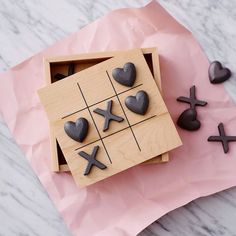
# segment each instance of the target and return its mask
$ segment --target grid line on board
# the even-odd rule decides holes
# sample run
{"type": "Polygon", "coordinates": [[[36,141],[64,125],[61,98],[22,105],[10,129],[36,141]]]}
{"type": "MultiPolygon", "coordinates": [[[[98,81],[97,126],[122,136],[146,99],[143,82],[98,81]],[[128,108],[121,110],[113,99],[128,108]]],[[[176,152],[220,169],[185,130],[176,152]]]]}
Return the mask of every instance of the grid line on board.
{"type": "MultiPolygon", "coordinates": [[[[107,98],[93,104],[88,106],[88,107],[83,108],[67,115],[63,116],[61,119],[67,118],[68,117],[81,111],[86,110],[86,109],[98,104],[112,98],[117,97],[117,95],[112,95],[114,96],[111,96],[107,98]]],[[[144,84],[139,84],[131,88],[126,90],[119,93],[117,94],[120,95],[126,92],[136,88],[143,85],[144,84]]]]}
{"type": "Polygon", "coordinates": [[[132,134],[137,145],[140,151],[141,151],[141,149],[137,139],[134,133],[129,121],[124,109],[119,97],[113,84],[109,75],[107,71],[106,72],[106,73],[112,86],[117,98],[119,102],[121,107],[126,119],[132,134]]]}
{"type": "MultiPolygon", "coordinates": [[[[123,128],[110,134],[103,137],[100,138],[103,139],[104,139],[118,133],[130,128],[129,126],[124,128],[123,128]]],[[[152,116],[147,118],[131,125],[131,127],[132,127],[139,124],[144,122],[157,116],[158,115],[154,115],[152,116]]],[[[75,151],[85,147],[96,142],[100,140],[101,139],[96,139],[98,140],[95,140],[80,147],[75,149],[75,151]]]]}
{"type": "Polygon", "coordinates": [[[80,91],[85,103],[87,108],[89,112],[91,117],[96,129],[100,139],[102,143],[106,153],[108,157],[111,164],[112,164],[112,162],[107,150],[102,138],[97,126],[93,117],[91,113],[90,108],[89,108],[86,100],[82,90],[78,82],[77,81],[77,85],[80,91]]]}

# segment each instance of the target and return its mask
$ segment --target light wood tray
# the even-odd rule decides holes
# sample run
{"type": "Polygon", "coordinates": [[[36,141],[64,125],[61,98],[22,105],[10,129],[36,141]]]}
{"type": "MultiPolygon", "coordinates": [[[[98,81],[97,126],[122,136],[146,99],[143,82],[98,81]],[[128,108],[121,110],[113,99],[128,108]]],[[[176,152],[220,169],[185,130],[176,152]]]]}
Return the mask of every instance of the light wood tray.
{"type": "Polygon", "coordinates": [[[155,82],[141,50],[136,49],[121,53],[110,59],[96,65],[43,88],[38,91],[42,103],[47,113],[56,137],[77,185],[82,186],[86,186],[97,182],[129,168],[182,145],[179,136],[158,88],[155,82]],[[86,139],[81,143],[77,142],[70,138],[64,131],[64,124],[68,121],[76,121],[79,117],[83,117],[87,119],[90,125],[90,130],[86,139]],[[118,67],[122,67],[127,62],[133,62],[136,68],[136,79],[133,87],[128,88],[116,82],[112,76],[112,70],[118,67]],[[141,90],[147,91],[149,98],[149,106],[145,115],[141,116],[129,110],[124,104],[124,102],[127,96],[134,95],[141,90]],[[92,112],[96,108],[106,109],[105,108],[108,101],[113,101],[113,110],[114,114],[125,118],[122,123],[112,122],[108,131],[104,132],[103,129],[104,118],[92,112]],[[91,153],[95,146],[100,146],[96,159],[108,167],[104,170],[95,167],[89,175],[85,175],[84,170],[89,167],[87,161],[79,157],[81,152],[91,153]]]}

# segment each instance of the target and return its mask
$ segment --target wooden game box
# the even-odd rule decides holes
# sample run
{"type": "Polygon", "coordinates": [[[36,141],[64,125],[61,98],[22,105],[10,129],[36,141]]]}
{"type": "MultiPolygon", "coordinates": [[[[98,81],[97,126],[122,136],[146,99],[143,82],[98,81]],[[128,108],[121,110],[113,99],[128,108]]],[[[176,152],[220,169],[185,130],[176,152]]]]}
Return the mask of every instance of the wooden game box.
{"type": "MultiPolygon", "coordinates": [[[[97,64],[113,57],[122,53],[122,51],[112,51],[110,52],[101,52],[75,55],[54,57],[44,59],[44,63],[46,83],[49,84],[59,81],[55,77],[56,74],[68,75],[68,65],[73,63],[74,67],[74,73],[81,71],[97,64]]],[[[59,145],[55,137],[53,128],[50,124],[50,138],[51,152],[52,170],[56,172],[66,171],[70,171],[65,158],[59,145]]],[[[156,48],[144,48],[142,50],[143,54],[151,72],[160,91],[161,91],[161,80],[159,62],[158,56],[156,48]]],[[[161,155],[145,162],[147,164],[167,162],[169,158],[168,152],[161,155]]]]}

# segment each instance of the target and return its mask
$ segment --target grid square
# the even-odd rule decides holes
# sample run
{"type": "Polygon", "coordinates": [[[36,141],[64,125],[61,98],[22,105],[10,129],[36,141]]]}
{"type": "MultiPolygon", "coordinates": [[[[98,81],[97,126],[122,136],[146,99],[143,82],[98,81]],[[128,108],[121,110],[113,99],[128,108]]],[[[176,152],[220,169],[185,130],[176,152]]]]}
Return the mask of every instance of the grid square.
{"type": "Polygon", "coordinates": [[[116,96],[111,99],[110,99],[104,101],[100,103],[90,107],[90,110],[94,120],[97,126],[100,133],[101,137],[105,137],[119,131],[124,129],[125,128],[129,127],[129,126],[126,119],[122,109],[116,96]],[[112,100],[112,114],[116,115],[123,118],[124,120],[120,122],[114,121],[110,121],[109,128],[108,130],[104,131],[103,130],[105,119],[104,117],[94,112],[95,109],[98,108],[105,110],[107,109],[107,102],[111,100],[112,100]]]}
{"type": "MultiPolygon", "coordinates": [[[[107,70],[107,74],[109,75],[111,82],[112,82],[115,89],[118,94],[121,93],[123,93],[126,89],[127,91],[127,87],[119,83],[113,78],[112,73],[113,69],[118,68],[123,68],[124,64],[127,63],[129,61],[125,62],[125,63],[120,61],[120,62],[117,63],[115,68],[110,68],[107,70]]],[[[136,78],[133,87],[143,84],[143,79],[147,77],[144,70],[142,70],[143,64],[142,66],[142,61],[135,61],[134,66],[135,64],[136,72],[136,78]]],[[[131,60],[130,62],[132,62],[131,60]]]]}
{"type": "MultiPolygon", "coordinates": [[[[89,69],[92,71],[88,80],[87,76],[81,75],[79,78],[78,82],[88,106],[91,106],[96,103],[104,100],[115,95],[115,94],[105,71],[98,71],[93,69],[93,67],[89,69]],[[98,72],[99,74],[99,80],[97,77],[98,72]]],[[[85,69],[83,72],[86,71],[85,69]]]]}
{"type": "Polygon", "coordinates": [[[120,169],[127,168],[134,166],[134,163],[143,162],[143,157],[137,146],[137,144],[134,138],[130,129],[130,128],[117,133],[103,139],[104,145],[105,145],[110,156],[111,157],[113,170],[110,171],[114,172],[112,174],[118,173],[120,169]],[[133,153],[129,155],[130,151],[131,149],[133,153]],[[135,161],[133,157],[133,156],[135,156],[135,161]],[[116,141],[119,140],[119,142],[116,141]],[[129,145],[126,144],[128,143],[129,145]]]}
{"type": "Polygon", "coordinates": [[[70,155],[70,162],[72,165],[70,169],[73,174],[75,180],[78,185],[82,182],[86,184],[86,185],[92,183],[97,182],[97,177],[98,175],[102,177],[102,178],[106,178],[108,172],[112,165],[108,157],[103,145],[101,141],[98,141],[94,143],[82,148],[78,150],[73,151],[70,155]],[[87,160],[86,160],[78,154],[80,151],[84,151],[90,155],[92,153],[93,149],[95,146],[99,146],[99,148],[96,156],[96,160],[97,160],[104,164],[107,168],[102,170],[98,168],[95,166],[93,166],[89,175],[84,175],[84,172],[87,166],[88,162],[87,160]]]}
{"type": "Polygon", "coordinates": [[[159,102],[161,97],[159,96],[162,96],[154,91],[158,88],[153,87],[149,87],[148,88],[146,84],[143,84],[143,85],[132,89],[119,95],[118,95],[125,112],[131,126],[132,125],[133,125],[144,120],[149,118],[153,116],[158,116],[160,115],[168,112],[166,107],[164,103],[159,102]],[[138,91],[139,91],[142,90],[146,91],[149,97],[149,105],[145,115],[142,115],[135,113],[127,108],[125,104],[125,99],[129,96],[135,96],[138,91]]]}
{"type": "Polygon", "coordinates": [[[170,144],[174,135],[176,135],[175,128],[175,126],[173,122],[171,122],[171,118],[169,113],[166,113],[159,116],[157,116],[142,123],[132,126],[133,131],[138,142],[141,147],[141,151],[144,157],[145,156],[150,155],[150,146],[155,146],[155,149],[159,151],[158,152],[157,155],[161,154],[166,151],[165,150],[170,148],[170,144]],[[145,135],[148,135],[149,139],[146,139],[145,135]],[[149,124],[153,123],[156,125],[151,125],[149,124]]]}
{"type": "Polygon", "coordinates": [[[64,150],[76,150],[82,147],[87,145],[92,142],[95,142],[96,140],[100,140],[100,138],[97,131],[89,112],[87,108],[70,116],[69,116],[65,118],[61,119],[54,123],[55,134],[58,140],[59,144],[63,144],[64,150]],[[71,121],[75,122],[78,118],[82,118],[82,117],[88,120],[89,126],[88,134],[84,141],[81,143],[76,141],[72,139],[65,133],[64,129],[64,125],[67,121],[71,121]]]}
{"type": "MultiPolygon", "coordinates": [[[[79,90],[74,81],[66,78],[66,79],[60,81],[60,83],[54,83],[50,85],[52,90],[53,90],[53,93],[47,91],[49,90],[45,89],[43,89],[39,92],[41,100],[48,115],[50,121],[56,121],[68,115],[78,111],[79,110],[84,109],[86,106],[85,101],[84,103],[83,97],[79,90]]],[[[76,75],[73,75],[74,78],[76,78],[76,75]]]]}

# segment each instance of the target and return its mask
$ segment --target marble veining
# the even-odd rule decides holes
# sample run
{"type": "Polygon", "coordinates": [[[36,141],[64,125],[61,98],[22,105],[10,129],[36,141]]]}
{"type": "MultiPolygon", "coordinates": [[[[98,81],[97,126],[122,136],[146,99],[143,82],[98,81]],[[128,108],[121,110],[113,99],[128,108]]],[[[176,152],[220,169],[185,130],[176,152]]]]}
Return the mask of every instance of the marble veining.
{"type": "MultiPolygon", "coordinates": [[[[141,7],[150,1],[147,0],[121,0],[117,1],[111,0],[53,0],[49,1],[39,0],[0,0],[0,71],[6,70],[38,52],[71,33],[78,30],[111,10],[126,7],[141,7]]],[[[15,235],[34,235],[38,236],[71,235],[48,196],[30,167],[26,159],[12,137],[1,117],[0,122],[0,156],[1,160],[0,171],[0,235],[8,236],[15,235]]],[[[236,1],[207,0],[203,1],[179,0],[160,0],[159,2],[173,15],[189,29],[191,30],[201,45],[210,60],[218,59],[231,69],[233,73],[232,78],[225,83],[226,89],[236,102],[236,40],[236,1]]],[[[236,187],[214,195],[196,200],[168,214],[152,224],[138,235],[142,236],[152,236],[156,235],[165,236],[231,236],[236,235],[236,187]]]]}

